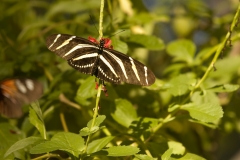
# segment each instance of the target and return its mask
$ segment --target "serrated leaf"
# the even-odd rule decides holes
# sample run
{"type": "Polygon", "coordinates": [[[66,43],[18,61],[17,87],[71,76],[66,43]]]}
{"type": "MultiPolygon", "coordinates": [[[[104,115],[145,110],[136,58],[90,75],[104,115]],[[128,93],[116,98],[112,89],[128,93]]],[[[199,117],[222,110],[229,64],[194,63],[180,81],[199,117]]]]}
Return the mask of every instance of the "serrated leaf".
{"type": "Polygon", "coordinates": [[[193,97],[192,95],[191,100],[193,103],[198,105],[206,103],[210,103],[219,105],[220,103],[219,104],[219,99],[215,93],[211,91],[205,90],[201,91],[198,91],[194,92],[193,97]]]}
{"type": "Polygon", "coordinates": [[[187,153],[182,157],[177,159],[180,160],[206,160],[206,159],[197,155],[191,153],[187,153]]]}
{"type": "Polygon", "coordinates": [[[75,156],[76,157],[78,157],[81,152],[84,148],[85,147],[84,142],[84,140],[80,135],[72,133],[66,132],[62,132],[55,134],[50,141],[47,141],[43,143],[37,145],[33,147],[30,151],[30,153],[34,154],[38,154],[45,153],[57,150],[62,150],[67,152],[75,156]]]}
{"type": "Polygon", "coordinates": [[[139,148],[130,146],[113,146],[115,147],[111,147],[107,149],[103,149],[103,150],[108,152],[108,156],[115,156],[113,157],[122,156],[128,156],[133,155],[139,152],[140,151],[139,148]]]}
{"type": "Polygon", "coordinates": [[[90,134],[91,134],[90,129],[91,128],[85,127],[81,129],[80,132],[81,137],[82,136],[86,136],[90,134]]]}
{"type": "Polygon", "coordinates": [[[218,85],[208,89],[206,90],[209,90],[213,92],[231,92],[236,91],[239,87],[239,85],[228,84],[224,84],[222,85],[218,85]]]}
{"type": "Polygon", "coordinates": [[[18,141],[11,146],[6,152],[4,156],[5,157],[14,152],[21,149],[24,149],[30,145],[32,145],[46,141],[45,139],[38,137],[29,137],[18,141]]]}
{"type": "MultiPolygon", "coordinates": [[[[106,116],[104,115],[100,115],[96,118],[95,122],[94,126],[95,126],[99,127],[101,123],[105,120],[106,116]]],[[[92,124],[92,120],[91,120],[87,123],[87,127],[89,127],[90,128],[92,124]]]]}
{"type": "Polygon", "coordinates": [[[149,150],[151,151],[153,155],[161,155],[165,153],[169,148],[172,148],[173,149],[173,153],[172,154],[180,155],[184,155],[184,154],[186,150],[185,148],[181,143],[173,141],[164,141],[166,142],[156,143],[154,142],[148,143],[149,150]]]}
{"type": "Polygon", "coordinates": [[[178,76],[173,78],[168,82],[170,83],[166,83],[165,86],[165,87],[169,89],[167,90],[174,96],[180,96],[185,94],[190,91],[190,88],[192,84],[196,83],[196,81],[194,77],[194,75],[190,74],[182,74],[178,76]]]}
{"type": "Polygon", "coordinates": [[[167,143],[169,148],[170,148],[174,149],[172,150],[172,154],[183,155],[186,149],[185,148],[181,143],[174,141],[168,141],[167,143]]]}
{"type": "Polygon", "coordinates": [[[192,118],[205,122],[212,123],[217,123],[223,115],[222,107],[216,104],[207,103],[201,104],[195,105],[197,104],[192,103],[181,106],[181,109],[187,110],[192,118]]]}
{"type": "Polygon", "coordinates": [[[133,36],[132,34],[128,40],[129,41],[140,45],[150,50],[162,50],[164,48],[164,44],[162,40],[154,36],[148,35],[137,34],[133,34],[133,36]]]}
{"type": "Polygon", "coordinates": [[[170,55],[174,57],[175,60],[180,61],[184,61],[190,64],[193,62],[193,57],[196,51],[196,46],[191,41],[187,40],[186,40],[180,39],[182,40],[177,40],[172,42],[167,45],[167,51],[170,55]]]}
{"type": "Polygon", "coordinates": [[[116,137],[112,136],[109,136],[107,137],[106,137],[92,141],[93,142],[89,143],[87,150],[88,155],[89,154],[99,151],[104,147],[114,138],[116,137]]]}
{"type": "Polygon", "coordinates": [[[147,155],[140,154],[136,154],[135,157],[141,160],[157,160],[157,158],[153,158],[147,155]]]}
{"type": "Polygon", "coordinates": [[[40,133],[43,138],[46,139],[46,132],[44,124],[39,118],[37,114],[33,108],[29,107],[29,120],[31,123],[32,124],[35,126],[40,133]]]}
{"type": "Polygon", "coordinates": [[[174,149],[170,148],[165,152],[164,153],[161,157],[162,160],[169,160],[173,152],[173,150],[174,149]]]}
{"type": "Polygon", "coordinates": [[[136,111],[130,102],[126,100],[122,99],[116,99],[115,102],[116,108],[112,114],[111,115],[115,121],[116,121],[120,124],[126,127],[129,127],[131,125],[132,121],[133,121],[137,119],[137,115],[136,111]]]}
{"type": "MultiPolygon", "coordinates": [[[[41,143],[37,145],[30,149],[30,153],[33,154],[40,154],[50,152],[57,150],[62,150],[60,149],[65,147],[63,146],[59,146],[61,145],[57,142],[53,141],[47,141],[42,143],[41,143]]],[[[68,153],[68,150],[67,151],[68,153]]]]}
{"type": "Polygon", "coordinates": [[[90,131],[90,128],[86,127],[82,128],[80,131],[80,135],[83,136],[87,136],[96,132],[100,129],[98,126],[93,126],[90,131]]]}
{"type": "Polygon", "coordinates": [[[210,74],[209,73],[209,78],[213,78],[218,80],[218,83],[222,83],[223,84],[231,82],[235,74],[238,73],[240,66],[240,56],[230,56],[216,62],[214,65],[216,67],[217,71],[210,74]]]}
{"type": "Polygon", "coordinates": [[[134,129],[132,130],[137,130],[139,135],[140,134],[143,132],[151,132],[153,128],[157,126],[159,123],[159,119],[146,117],[139,117],[138,119],[132,122],[129,128],[134,129]]]}
{"type": "Polygon", "coordinates": [[[207,123],[193,119],[191,119],[187,120],[193,123],[197,123],[205,126],[213,129],[215,129],[219,126],[217,124],[209,123],[207,123]]]}

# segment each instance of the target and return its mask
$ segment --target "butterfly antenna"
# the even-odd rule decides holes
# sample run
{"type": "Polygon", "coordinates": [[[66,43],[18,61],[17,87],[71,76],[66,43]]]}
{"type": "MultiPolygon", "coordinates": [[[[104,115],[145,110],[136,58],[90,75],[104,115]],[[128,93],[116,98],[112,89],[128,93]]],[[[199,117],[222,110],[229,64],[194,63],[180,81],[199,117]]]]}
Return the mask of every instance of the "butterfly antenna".
{"type": "Polygon", "coordinates": [[[95,22],[93,16],[89,15],[90,19],[94,26],[98,34],[99,34],[99,31],[96,25],[95,26],[95,22]]]}
{"type": "Polygon", "coordinates": [[[125,31],[126,30],[122,30],[120,31],[119,31],[110,36],[109,38],[114,36],[125,31]]]}

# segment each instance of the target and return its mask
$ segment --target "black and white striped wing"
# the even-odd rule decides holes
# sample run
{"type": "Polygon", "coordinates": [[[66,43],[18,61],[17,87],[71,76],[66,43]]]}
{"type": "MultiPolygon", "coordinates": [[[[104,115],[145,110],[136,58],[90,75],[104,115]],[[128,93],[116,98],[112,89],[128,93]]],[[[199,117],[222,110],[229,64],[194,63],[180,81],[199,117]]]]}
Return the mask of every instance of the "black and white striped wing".
{"type": "Polygon", "coordinates": [[[86,39],[74,36],[62,34],[56,34],[48,37],[46,41],[47,46],[49,50],[55,53],[66,60],[68,60],[69,65],[83,73],[88,74],[92,74],[93,69],[94,69],[93,65],[97,62],[98,56],[98,48],[95,43],[92,42],[86,39]]]}
{"type": "Polygon", "coordinates": [[[138,61],[122,53],[115,50],[104,48],[103,50],[103,54],[102,54],[105,60],[104,61],[100,58],[99,66],[106,66],[102,70],[105,74],[97,76],[101,79],[105,79],[110,77],[108,75],[110,75],[116,79],[114,80],[119,80],[126,83],[138,85],[148,86],[154,83],[155,81],[155,77],[151,70],[150,70],[144,65],[138,61]],[[103,76],[107,75],[106,77],[103,76]]]}
{"type": "Polygon", "coordinates": [[[147,86],[153,84],[155,80],[155,77],[151,70],[149,70],[146,66],[130,57],[124,54],[114,50],[106,48],[100,45],[100,46],[86,39],[69,35],[59,34],[57,35],[53,35],[48,37],[46,43],[48,48],[55,53],[61,57],[67,60],[70,65],[74,68],[78,70],[83,73],[88,74],[94,75],[102,80],[113,83],[118,84],[124,82],[132,84],[141,85],[147,86]]]}

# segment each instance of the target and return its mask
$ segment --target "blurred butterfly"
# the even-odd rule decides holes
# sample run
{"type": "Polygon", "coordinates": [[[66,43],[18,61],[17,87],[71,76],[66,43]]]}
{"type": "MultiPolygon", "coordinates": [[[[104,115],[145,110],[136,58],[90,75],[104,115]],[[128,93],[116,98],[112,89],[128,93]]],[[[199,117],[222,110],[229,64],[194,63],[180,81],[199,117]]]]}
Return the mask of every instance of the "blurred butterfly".
{"type": "Polygon", "coordinates": [[[43,92],[43,87],[41,83],[35,80],[30,79],[26,79],[22,78],[24,79],[11,79],[5,80],[0,82],[0,114],[1,114],[8,118],[20,118],[23,114],[22,109],[22,105],[30,103],[33,101],[39,99],[43,92]]]}

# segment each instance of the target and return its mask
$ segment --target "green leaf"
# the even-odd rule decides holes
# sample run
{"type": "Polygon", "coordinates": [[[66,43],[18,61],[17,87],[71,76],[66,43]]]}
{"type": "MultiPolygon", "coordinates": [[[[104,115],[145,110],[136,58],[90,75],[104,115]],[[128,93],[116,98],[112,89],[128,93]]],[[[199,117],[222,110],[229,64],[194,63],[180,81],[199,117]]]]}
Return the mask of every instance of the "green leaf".
{"type": "Polygon", "coordinates": [[[164,86],[162,87],[168,88],[168,92],[169,92],[174,96],[180,96],[185,94],[190,91],[191,86],[196,83],[196,81],[194,77],[194,75],[190,74],[182,74],[177,77],[172,78],[169,82],[169,83],[164,84],[164,86]]]}
{"type": "Polygon", "coordinates": [[[126,100],[122,99],[116,99],[115,102],[116,108],[112,114],[111,115],[115,121],[116,121],[120,124],[126,127],[129,127],[131,125],[132,121],[133,121],[137,119],[137,115],[136,111],[130,102],[126,100]]]}
{"type": "Polygon", "coordinates": [[[161,50],[164,48],[164,44],[163,41],[155,36],[150,35],[135,34],[131,35],[128,41],[131,42],[138,44],[147,49],[152,50],[161,50]]]}
{"type": "Polygon", "coordinates": [[[33,108],[29,107],[29,120],[31,123],[32,124],[37,128],[43,138],[46,139],[46,132],[44,124],[39,118],[37,114],[33,108]]]}
{"type": "Polygon", "coordinates": [[[191,98],[192,102],[195,104],[199,104],[210,103],[219,105],[220,103],[219,104],[219,99],[215,93],[211,91],[207,90],[203,91],[205,90],[201,91],[196,91],[191,98]]]}
{"type": "Polygon", "coordinates": [[[137,120],[133,121],[130,126],[129,128],[130,128],[138,132],[138,134],[142,134],[142,132],[148,133],[152,131],[154,127],[155,128],[159,123],[159,119],[146,117],[138,117],[137,120]]]}
{"type": "Polygon", "coordinates": [[[89,145],[87,149],[87,153],[89,154],[99,151],[108,144],[111,140],[115,138],[114,136],[107,136],[109,137],[100,138],[102,139],[95,140],[90,143],[89,144],[89,145]]]}
{"type": "Polygon", "coordinates": [[[87,125],[87,127],[82,128],[80,131],[80,135],[82,136],[86,136],[96,132],[101,128],[99,127],[101,123],[105,120],[106,116],[104,115],[100,115],[96,118],[94,126],[92,128],[91,127],[92,123],[92,120],[89,121],[87,125]],[[91,130],[89,129],[91,128],[91,130]]]}
{"type": "Polygon", "coordinates": [[[32,103],[31,104],[32,109],[33,108],[39,119],[43,122],[44,122],[42,112],[40,107],[39,104],[40,103],[34,102],[32,103]]]}
{"type": "MultiPolygon", "coordinates": [[[[95,126],[99,127],[101,123],[105,120],[106,116],[104,115],[100,115],[96,118],[95,122],[94,126],[95,126]]],[[[90,120],[87,125],[88,128],[91,128],[92,122],[92,120],[90,120]]]]}
{"type": "Polygon", "coordinates": [[[225,84],[231,82],[231,81],[236,75],[236,73],[238,73],[240,66],[240,56],[230,56],[218,61],[213,65],[216,67],[217,71],[213,72],[212,71],[210,75],[209,73],[209,78],[217,79],[218,81],[218,83],[225,84]]]}
{"type": "MultiPolygon", "coordinates": [[[[6,158],[4,154],[7,152],[12,145],[18,141],[18,140],[23,138],[23,134],[22,134],[21,130],[20,130],[15,126],[13,126],[8,123],[0,123],[0,155],[0,159],[8,159],[13,160],[16,155],[15,153],[14,155],[12,154],[10,155],[6,158]]],[[[23,158],[19,156],[17,156],[20,158],[23,158]]]]}
{"type": "Polygon", "coordinates": [[[164,139],[164,141],[160,143],[152,142],[151,142],[147,144],[149,148],[149,149],[152,153],[154,155],[159,155],[159,156],[163,155],[166,151],[167,150],[170,148],[174,149],[173,150],[172,154],[180,155],[184,155],[184,154],[186,150],[184,146],[180,143],[175,141],[165,141],[164,139]]]}
{"type": "Polygon", "coordinates": [[[161,157],[162,160],[169,160],[173,152],[173,148],[170,148],[165,152],[164,153],[161,157]]]}
{"type": "Polygon", "coordinates": [[[174,57],[174,60],[179,61],[184,61],[190,64],[193,62],[193,57],[196,51],[196,46],[191,41],[187,40],[177,40],[172,42],[167,45],[167,51],[170,55],[174,57]]]}
{"type": "Polygon", "coordinates": [[[89,99],[96,96],[97,90],[95,88],[95,77],[91,76],[87,78],[80,86],[77,92],[77,94],[75,98],[75,100],[79,103],[83,105],[89,105],[93,102],[89,99]]]}
{"type": "Polygon", "coordinates": [[[206,160],[206,159],[194,154],[190,153],[186,153],[183,157],[176,159],[179,160],[206,160]]]}
{"type": "Polygon", "coordinates": [[[130,146],[113,146],[115,147],[111,147],[107,149],[103,149],[103,150],[108,152],[108,156],[115,156],[113,157],[122,156],[128,156],[133,155],[139,152],[140,151],[139,148],[130,146]]]}
{"type": "Polygon", "coordinates": [[[128,45],[124,42],[118,39],[113,37],[114,38],[111,38],[113,48],[115,48],[113,49],[118,51],[126,54],[128,51],[128,45]]]}
{"type": "Polygon", "coordinates": [[[239,87],[239,85],[228,84],[224,84],[222,85],[218,85],[208,89],[206,90],[209,90],[213,92],[231,92],[236,91],[239,87]]]}
{"type": "Polygon", "coordinates": [[[141,154],[136,154],[135,157],[141,160],[157,160],[157,158],[153,158],[147,155],[141,154]]]}
{"type": "Polygon", "coordinates": [[[46,17],[50,19],[52,16],[57,15],[62,12],[71,13],[75,13],[82,12],[84,10],[89,10],[91,8],[99,8],[100,3],[97,3],[93,1],[85,1],[83,6],[82,4],[81,6],[82,1],[80,0],[73,0],[71,1],[59,1],[53,5],[52,6],[52,7],[48,9],[48,14],[47,12],[46,17]]]}
{"type": "Polygon", "coordinates": [[[90,128],[86,127],[85,127],[81,129],[80,132],[80,136],[86,136],[91,134],[93,132],[90,132],[90,128]]]}
{"type": "Polygon", "coordinates": [[[223,112],[221,106],[217,105],[218,104],[213,104],[209,103],[199,104],[197,105],[193,103],[189,103],[189,104],[184,105],[180,108],[186,110],[187,110],[192,118],[199,120],[204,122],[217,123],[223,115],[223,112]]]}
{"type": "Polygon", "coordinates": [[[80,130],[80,135],[83,136],[87,136],[96,132],[101,128],[97,126],[93,126],[90,131],[90,128],[86,127],[85,127],[80,130]]]}
{"type": "Polygon", "coordinates": [[[81,152],[84,148],[85,147],[84,142],[84,140],[80,135],[72,133],[66,132],[62,132],[55,134],[50,141],[47,141],[43,143],[37,145],[33,147],[30,151],[30,153],[34,154],[38,154],[45,153],[57,150],[62,150],[67,152],[75,156],[76,157],[78,157],[81,152]]]}
{"type": "Polygon", "coordinates": [[[5,157],[14,152],[21,149],[24,149],[30,145],[32,145],[43,142],[43,141],[47,141],[45,139],[38,137],[29,137],[18,141],[11,146],[6,152],[4,156],[5,157]]]}
{"type": "Polygon", "coordinates": [[[170,106],[168,108],[168,112],[172,112],[180,108],[182,106],[178,104],[174,104],[176,105],[170,106]]]}
{"type": "Polygon", "coordinates": [[[168,148],[172,148],[173,150],[172,149],[172,154],[183,155],[184,154],[186,150],[184,146],[180,143],[175,141],[168,141],[167,144],[168,144],[168,148]]]}

